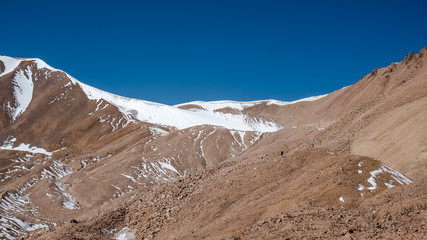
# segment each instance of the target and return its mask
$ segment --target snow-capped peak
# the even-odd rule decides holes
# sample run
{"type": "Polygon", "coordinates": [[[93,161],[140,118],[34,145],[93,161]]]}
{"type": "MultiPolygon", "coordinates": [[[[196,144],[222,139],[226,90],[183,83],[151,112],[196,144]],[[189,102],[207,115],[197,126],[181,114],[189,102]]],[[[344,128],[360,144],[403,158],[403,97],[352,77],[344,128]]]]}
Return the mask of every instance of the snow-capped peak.
{"type": "MultiPolygon", "coordinates": [[[[248,102],[224,101],[203,102],[201,101],[181,104],[173,106],[123,97],[100,90],[85,84],[67,74],[72,84],[77,85],[84,91],[88,99],[98,101],[104,100],[117,107],[129,121],[136,120],[150,123],[175,127],[178,129],[182,129],[199,125],[210,125],[221,126],[230,129],[245,131],[274,132],[282,128],[275,123],[262,119],[252,118],[242,114],[234,114],[222,113],[214,110],[229,107],[234,109],[241,110],[262,103],[269,105],[274,104],[282,106],[302,101],[311,101],[319,99],[324,96],[303,99],[292,102],[285,102],[274,100],[268,100],[248,102]],[[191,111],[179,108],[182,105],[194,104],[204,108],[191,111]]],[[[15,97],[18,103],[14,106],[9,106],[14,119],[25,111],[32,99],[33,85],[31,70],[26,67],[25,71],[19,70],[15,77],[15,97]]],[[[27,58],[23,59],[0,56],[0,60],[4,62],[5,70],[2,74],[13,71],[18,66],[21,61],[32,61],[36,63],[38,69],[48,69],[52,71],[61,71],[50,66],[40,59],[34,58],[27,58]]]]}
{"type": "Polygon", "coordinates": [[[89,99],[97,101],[104,100],[115,106],[127,117],[131,116],[135,119],[145,122],[162,125],[172,126],[178,129],[182,129],[199,125],[210,125],[221,126],[226,128],[247,131],[252,131],[271,132],[276,131],[281,128],[273,122],[250,119],[243,115],[236,115],[220,113],[212,111],[190,111],[178,108],[177,106],[171,106],[147,101],[134,99],[123,97],[106,92],[87,85],[80,82],[73,77],[69,76],[72,82],[79,85],[86,94],[89,99]]]}
{"type": "Polygon", "coordinates": [[[19,65],[21,61],[18,59],[5,56],[1,55],[0,56],[0,61],[2,61],[4,65],[5,68],[3,72],[0,73],[0,77],[12,71],[19,65]]]}
{"type": "MultiPolygon", "coordinates": [[[[27,108],[32,100],[34,84],[32,71],[29,67],[17,70],[14,76],[12,81],[13,87],[13,93],[15,100],[13,103],[9,102],[6,103],[8,110],[11,115],[12,121],[15,121],[27,108]]],[[[46,68],[55,71],[56,69],[52,68],[42,60],[37,58],[27,59],[14,58],[5,56],[0,56],[0,61],[2,61],[4,65],[4,71],[0,75],[0,77],[15,70],[19,65],[23,61],[32,61],[36,63],[38,69],[46,68]]]]}
{"type": "Polygon", "coordinates": [[[40,69],[44,68],[48,69],[52,71],[57,71],[58,69],[53,68],[47,64],[47,63],[42,60],[38,58],[16,58],[0,55],[0,61],[2,61],[5,66],[5,70],[1,73],[0,72],[0,76],[2,76],[12,71],[23,61],[31,61],[36,63],[37,64],[37,68],[40,69]]]}

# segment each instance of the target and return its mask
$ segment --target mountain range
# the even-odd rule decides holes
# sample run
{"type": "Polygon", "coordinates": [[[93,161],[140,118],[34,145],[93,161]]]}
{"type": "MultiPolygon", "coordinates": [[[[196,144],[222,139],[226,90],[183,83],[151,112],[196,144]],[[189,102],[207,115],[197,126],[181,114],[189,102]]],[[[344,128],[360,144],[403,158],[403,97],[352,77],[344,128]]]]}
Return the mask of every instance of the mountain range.
{"type": "Polygon", "coordinates": [[[421,239],[427,235],[426,220],[427,118],[427,46],[418,53],[410,53],[400,62],[375,70],[352,85],[325,95],[288,102],[269,100],[247,102],[225,101],[204,102],[198,101],[173,106],[122,97],[88,86],[62,71],[51,67],[40,59],[24,59],[0,56],[0,238],[5,239],[219,239],[381,238],[421,239]]]}

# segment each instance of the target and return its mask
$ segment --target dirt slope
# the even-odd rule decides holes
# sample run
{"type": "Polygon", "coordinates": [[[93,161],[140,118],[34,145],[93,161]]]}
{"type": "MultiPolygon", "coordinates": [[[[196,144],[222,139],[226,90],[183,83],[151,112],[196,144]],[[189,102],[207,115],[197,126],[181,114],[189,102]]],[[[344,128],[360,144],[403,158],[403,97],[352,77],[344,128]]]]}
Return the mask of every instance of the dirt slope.
{"type": "MultiPolygon", "coordinates": [[[[425,180],[414,184],[390,188],[378,182],[379,189],[362,191],[363,197],[358,189],[359,184],[368,185],[367,181],[370,171],[375,170],[380,163],[371,159],[347,154],[333,155],[323,149],[316,149],[300,152],[291,156],[255,155],[251,157],[245,156],[221,164],[215,168],[183,178],[176,182],[163,184],[140,194],[134,199],[106,207],[101,212],[80,219],[78,224],[66,224],[55,228],[51,231],[34,233],[21,239],[108,239],[114,235],[109,231],[117,232],[125,226],[135,233],[138,239],[268,239],[339,238],[346,236],[356,239],[378,237],[397,239],[401,236],[406,238],[421,239],[427,232],[424,221],[426,214],[426,201],[425,180]],[[356,167],[363,161],[362,168],[356,167]],[[358,173],[359,168],[364,174],[358,173]],[[340,201],[341,196],[344,202],[340,201]]],[[[383,175],[381,179],[388,181],[391,176],[383,175]]]]}
{"type": "MultiPolygon", "coordinates": [[[[211,126],[202,126],[181,130],[167,128],[152,131],[159,127],[144,123],[132,124],[101,137],[93,143],[89,141],[80,150],[61,157],[61,168],[73,171],[58,179],[45,179],[36,186],[60,183],[70,187],[66,188],[85,208],[73,210],[73,214],[57,217],[56,221],[67,223],[23,235],[20,239],[108,239],[123,233],[142,239],[329,239],[361,239],[365,238],[422,239],[427,235],[427,228],[424,222],[427,214],[425,140],[427,89],[427,48],[423,48],[418,54],[410,54],[401,62],[368,74],[355,84],[312,102],[303,102],[284,106],[262,103],[241,110],[230,108],[220,110],[232,114],[246,114],[273,120],[285,127],[281,131],[261,135],[254,132],[241,133],[211,126]],[[78,221],[68,223],[73,217],[78,221]]],[[[20,176],[6,186],[12,189],[24,183],[20,176]]],[[[190,111],[201,107],[196,104],[181,107],[190,111]]],[[[48,196],[44,191],[36,196],[48,196]]]]}
{"type": "Polygon", "coordinates": [[[425,124],[427,117],[427,100],[426,96],[427,88],[427,48],[424,48],[420,53],[408,55],[403,62],[399,63],[387,68],[379,70],[378,73],[384,75],[390,82],[398,85],[394,86],[395,90],[386,95],[380,106],[372,110],[380,113],[370,113],[380,115],[371,120],[365,128],[356,134],[352,147],[352,152],[357,154],[371,156],[381,160],[393,167],[416,179],[424,177],[427,159],[426,150],[427,138],[425,124]]]}

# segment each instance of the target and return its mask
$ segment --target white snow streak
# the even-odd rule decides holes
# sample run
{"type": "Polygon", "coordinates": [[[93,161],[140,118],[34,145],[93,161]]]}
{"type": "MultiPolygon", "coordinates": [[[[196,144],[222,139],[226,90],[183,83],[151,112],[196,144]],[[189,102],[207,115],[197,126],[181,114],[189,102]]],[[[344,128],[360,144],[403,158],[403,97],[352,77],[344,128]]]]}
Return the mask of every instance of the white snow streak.
{"type": "Polygon", "coordinates": [[[205,140],[212,134],[216,131],[216,128],[214,128],[214,130],[208,134],[206,136],[203,140],[200,141],[200,145],[201,153],[202,156],[205,160],[206,166],[208,165],[208,161],[206,157],[204,152],[203,145],[204,140],[205,140]]]}
{"type": "Polygon", "coordinates": [[[0,146],[0,150],[6,150],[23,151],[32,153],[36,154],[39,153],[50,156],[52,155],[52,152],[48,152],[48,151],[42,148],[37,147],[33,146],[31,148],[30,144],[21,143],[19,146],[15,147],[13,146],[15,141],[16,141],[16,138],[11,138],[13,139],[7,140],[4,142],[3,146],[0,146]]]}
{"type": "MultiPolygon", "coordinates": [[[[367,180],[371,185],[370,187],[366,187],[366,188],[367,189],[372,191],[378,188],[378,185],[376,181],[380,176],[380,174],[389,173],[391,178],[388,182],[384,182],[384,185],[388,188],[390,188],[396,186],[392,183],[398,182],[400,185],[409,184],[413,182],[402,174],[392,169],[386,165],[382,163],[381,164],[378,169],[375,170],[370,172],[370,176],[367,180]]],[[[359,185],[358,191],[362,191],[365,189],[365,186],[364,186],[360,184],[359,185]]],[[[362,165],[361,161],[358,165],[360,166],[362,165]]],[[[361,170],[357,170],[360,171],[361,174],[361,170]]]]}
{"type": "Polygon", "coordinates": [[[24,233],[27,231],[32,231],[37,229],[42,228],[48,227],[49,226],[40,222],[32,224],[26,221],[20,219],[15,216],[16,214],[23,215],[38,216],[38,209],[30,206],[30,201],[29,194],[24,194],[27,188],[31,187],[35,184],[34,179],[27,182],[24,187],[23,187],[16,192],[5,192],[1,200],[0,207],[0,239],[14,239],[15,237],[24,233]]]}
{"type": "Polygon", "coordinates": [[[32,78],[32,74],[31,70],[27,68],[28,69],[17,71],[13,80],[14,95],[15,101],[14,105],[9,103],[9,109],[11,112],[12,121],[15,121],[19,115],[20,115],[26,110],[32,99],[33,93],[34,84],[32,78]]]}
{"type": "Polygon", "coordinates": [[[169,132],[165,131],[165,130],[158,127],[151,126],[150,125],[149,130],[152,135],[159,135],[163,136],[169,134],[169,132]]]}
{"type": "Polygon", "coordinates": [[[153,161],[149,160],[142,156],[142,161],[140,166],[131,166],[135,169],[132,174],[121,174],[125,177],[138,184],[143,184],[143,181],[148,180],[152,182],[163,182],[170,181],[174,179],[178,176],[183,176],[179,172],[171,163],[172,160],[176,160],[174,156],[168,158],[164,157],[164,158],[153,161]],[[130,176],[132,175],[136,175],[136,177],[130,176]]]}
{"type": "Polygon", "coordinates": [[[56,190],[57,190],[59,194],[61,194],[64,199],[62,205],[64,208],[72,210],[81,208],[72,195],[66,191],[66,185],[61,183],[57,181],[56,183],[55,181],[56,190]]]}

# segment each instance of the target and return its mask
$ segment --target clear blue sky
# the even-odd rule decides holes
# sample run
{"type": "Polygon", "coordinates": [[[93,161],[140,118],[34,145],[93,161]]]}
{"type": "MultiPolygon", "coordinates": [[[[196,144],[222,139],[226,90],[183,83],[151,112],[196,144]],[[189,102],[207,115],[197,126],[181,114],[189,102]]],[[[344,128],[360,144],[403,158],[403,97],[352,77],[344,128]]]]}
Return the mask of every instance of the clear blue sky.
{"type": "Polygon", "coordinates": [[[196,100],[255,100],[266,99],[293,100],[314,95],[324,94],[354,83],[375,68],[384,67],[395,61],[401,61],[408,52],[417,52],[427,44],[427,1],[272,1],[264,0],[224,1],[220,0],[170,1],[157,0],[147,1],[34,1],[2,1],[0,5],[0,54],[15,57],[39,57],[52,66],[64,70],[84,83],[119,95],[169,104],[174,104],[196,100]]]}

